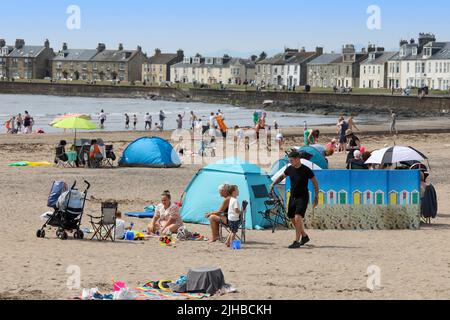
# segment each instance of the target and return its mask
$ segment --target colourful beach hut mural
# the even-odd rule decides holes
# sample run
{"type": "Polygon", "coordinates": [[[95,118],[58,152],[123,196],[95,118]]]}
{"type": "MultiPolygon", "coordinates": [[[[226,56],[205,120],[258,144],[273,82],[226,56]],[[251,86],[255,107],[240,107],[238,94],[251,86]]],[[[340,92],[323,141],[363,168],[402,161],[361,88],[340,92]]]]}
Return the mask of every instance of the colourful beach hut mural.
{"type": "Polygon", "coordinates": [[[362,204],[362,200],[363,194],[358,190],[357,190],[353,192],[353,204],[356,205],[360,205],[362,204]]]}
{"type": "Polygon", "coordinates": [[[364,202],[363,200],[364,205],[373,205],[374,203],[374,193],[371,191],[370,190],[366,190],[364,193],[364,202]]]}
{"type": "MultiPolygon", "coordinates": [[[[338,229],[343,228],[364,228],[368,225],[375,229],[394,229],[403,228],[418,229],[420,221],[420,179],[419,172],[414,170],[323,170],[314,172],[319,183],[318,206],[313,215],[314,223],[308,220],[308,214],[305,221],[306,225],[325,229],[333,226],[338,229]]],[[[311,210],[315,195],[312,182],[309,186],[310,205],[308,210],[311,210]]],[[[287,178],[286,185],[286,196],[290,187],[290,182],[287,178]]]]}

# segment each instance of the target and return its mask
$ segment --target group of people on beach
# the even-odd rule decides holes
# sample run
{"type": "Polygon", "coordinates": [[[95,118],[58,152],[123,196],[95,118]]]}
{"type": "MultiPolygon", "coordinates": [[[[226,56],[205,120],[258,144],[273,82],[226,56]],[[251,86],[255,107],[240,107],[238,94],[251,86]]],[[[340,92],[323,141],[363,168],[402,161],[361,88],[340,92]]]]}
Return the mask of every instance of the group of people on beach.
{"type": "Polygon", "coordinates": [[[13,116],[4,123],[5,129],[6,129],[6,133],[11,134],[16,134],[20,133],[29,134],[33,132],[33,127],[35,123],[33,117],[32,118],[28,111],[25,111],[23,116],[20,112],[17,116],[13,116]]]}
{"type": "MultiPolygon", "coordinates": [[[[153,118],[151,114],[147,112],[144,116],[143,120],[144,124],[144,130],[147,131],[153,131],[151,130],[163,132],[164,128],[164,124],[166,117],[166,116],[163,110],[160,110],[159,117],[159,123],[155,122],[154,127],[153,124],[153,118]]],[[[125,120],[125,129],[128,130],[130,129],[130,115],[127,113],[124,114],[125,120]]],[[[138,119],[137,114],[133,114],[132,119],[133,126],[133,130],[137,131],[138,119]]]]}

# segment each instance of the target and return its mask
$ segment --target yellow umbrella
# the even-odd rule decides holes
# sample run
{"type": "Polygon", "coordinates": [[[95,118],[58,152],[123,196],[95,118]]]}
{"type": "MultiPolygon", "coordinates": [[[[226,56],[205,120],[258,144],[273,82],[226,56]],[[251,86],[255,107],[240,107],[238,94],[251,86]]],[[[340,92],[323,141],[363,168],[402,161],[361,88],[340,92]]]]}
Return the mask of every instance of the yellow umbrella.
{"type": "Polygon", "coordinates": [[[56,117],[55,119],[50,122],[50,124],[51,126],[56,123],[64,119],[69,118],[76,117],[88,120],[91,120],[91,116],[86,114],[83,114],[74,113],[70,114],[67,114],[56,117]]]}
{"type": "Polygon", "coordinates": [[[75,131],[75,142],[76,140],[76,133],[77,129],[84,130],[93,130],[98,129],[97,125],[91,121],[80,117],[72,117],[70,118],[66,118],[59,121],[53,124],[52,126],[56,128],[70,129],[74,129],[75,131]]]}

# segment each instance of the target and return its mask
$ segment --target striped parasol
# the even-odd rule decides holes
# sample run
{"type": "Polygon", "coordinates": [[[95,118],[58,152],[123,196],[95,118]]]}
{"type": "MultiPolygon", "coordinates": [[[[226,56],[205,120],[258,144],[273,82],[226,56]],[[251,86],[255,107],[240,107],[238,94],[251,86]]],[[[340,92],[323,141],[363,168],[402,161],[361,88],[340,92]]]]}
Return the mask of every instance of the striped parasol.
{"type": "Polygon", "coordinates": [[[428,159],[424,154],[417,150],[412,147],[394,146],[395,147],[390,147],[378,150],[373,152],[371,156],[364,164],[390,164],[397,163],[405,161],[422,161],[428,159]]]}

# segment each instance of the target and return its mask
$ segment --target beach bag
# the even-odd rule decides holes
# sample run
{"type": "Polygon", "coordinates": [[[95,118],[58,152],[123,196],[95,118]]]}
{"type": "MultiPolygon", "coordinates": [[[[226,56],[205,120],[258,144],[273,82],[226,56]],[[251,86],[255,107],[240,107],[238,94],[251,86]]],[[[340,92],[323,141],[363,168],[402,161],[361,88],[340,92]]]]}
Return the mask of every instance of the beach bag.
{"type": "Polygon", "coordinates": [[[55,181],[52,186],[48,199],[47,206],[51,208],[55,208],[57,205],[58,200],[62,193],[68,190],[68,188],[67,184],[63,181],[55,181]]]}
{"type": "Polygon", "coordinates": [[[59,210],[64,211],[70,213],[70,214],[79,215],[82,211],[84,207],[84,193],[81,192],[77,190],[72,189],[61,194],[61,195],[58,200],[58,204],[57,205],[59,210]]]}
{"type": "Polygon", "coordinates": [[[182,226],[183,227],[179,227],[177,234],[177,239],[181,241],[191,240],[189,239],[192,237],[192,233],[189,230],[188,231],[186,227],[182,226]]]}

